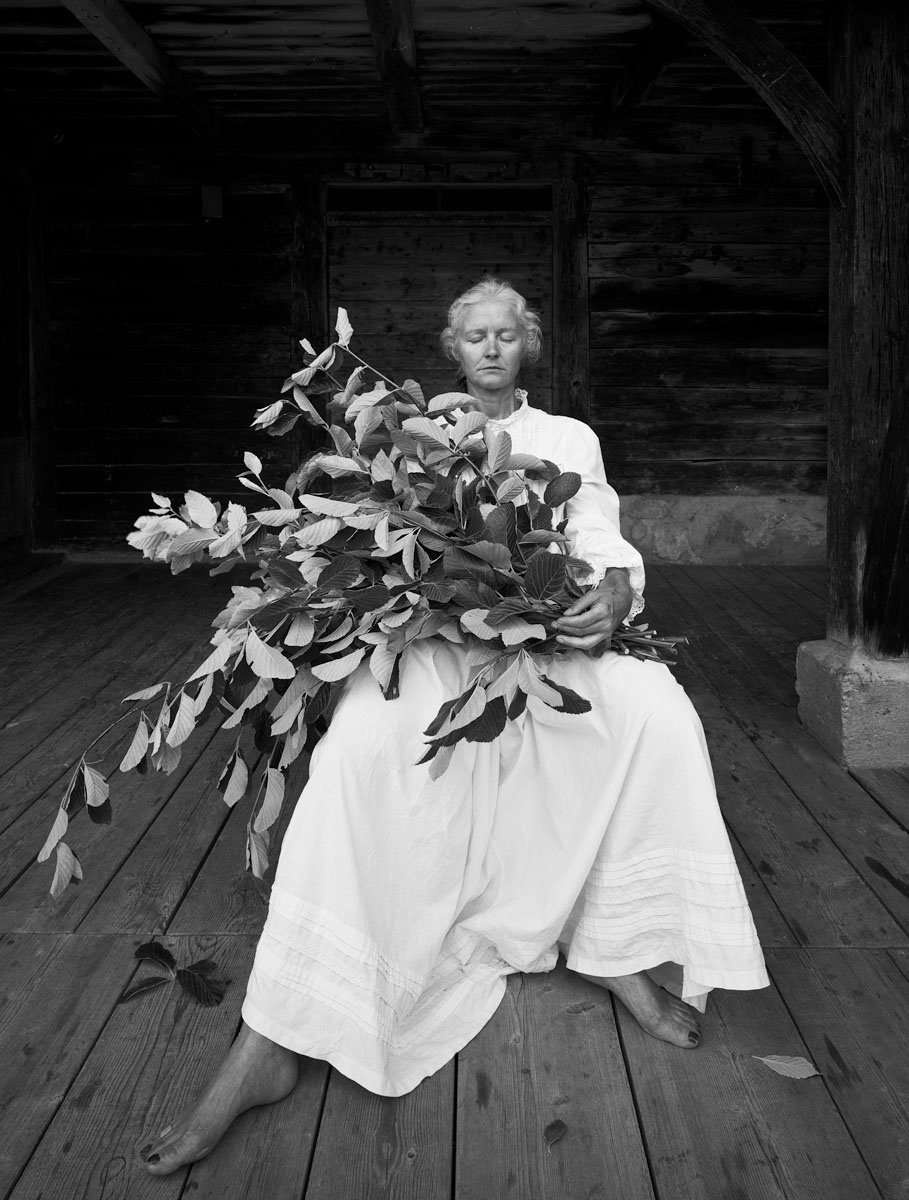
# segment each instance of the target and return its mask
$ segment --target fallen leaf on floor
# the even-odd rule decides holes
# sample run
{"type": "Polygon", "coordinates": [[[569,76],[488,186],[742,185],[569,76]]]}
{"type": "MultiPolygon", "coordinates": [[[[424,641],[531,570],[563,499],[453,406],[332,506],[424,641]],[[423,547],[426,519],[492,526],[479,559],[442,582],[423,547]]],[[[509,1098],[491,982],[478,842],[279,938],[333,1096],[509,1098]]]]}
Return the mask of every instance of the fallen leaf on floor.
{"type": "Polygon", "coordinates": [[[795,1079],[804,1079],[821,1074],[810,1061],[802,1057],[771,1055],[766,1057],[756,1056],[751,1056],[763,1063],[778,1074],[795,1079]]]}
{"type": "Polygon", "coordinates": [[[552,1153],[552,1146],[563,1138],[567,1132],[567,1125],[562,1120],[555,1120],[544,1128],[543,1134],[549,1153],[552,1153]]]}

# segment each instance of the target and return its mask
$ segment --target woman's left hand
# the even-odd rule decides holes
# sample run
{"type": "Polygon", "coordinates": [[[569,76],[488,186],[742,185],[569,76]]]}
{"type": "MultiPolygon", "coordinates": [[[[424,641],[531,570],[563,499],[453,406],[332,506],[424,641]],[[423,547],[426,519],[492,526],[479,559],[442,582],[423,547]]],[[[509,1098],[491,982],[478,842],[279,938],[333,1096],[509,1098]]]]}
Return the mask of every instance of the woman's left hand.
{"type": "Polygon", "coordinates": [[[573,602],[555,623],[558,634],[556,640],[561,644],[574,648],[590,650],[611,638],[615,630],[630,610],[633,600],[633,595],[626,568],[610,568],[598,585],[573,602]]]}

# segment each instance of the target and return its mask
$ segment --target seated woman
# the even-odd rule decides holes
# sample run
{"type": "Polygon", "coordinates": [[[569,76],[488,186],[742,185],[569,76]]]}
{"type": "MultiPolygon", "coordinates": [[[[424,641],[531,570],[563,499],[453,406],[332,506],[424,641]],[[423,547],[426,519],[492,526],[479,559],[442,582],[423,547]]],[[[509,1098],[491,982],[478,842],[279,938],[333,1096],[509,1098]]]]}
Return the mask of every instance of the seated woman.
{"type": "Polygon", "coordinates": [[[698,1015],[711,988],[750,989],[768,985],[763,960],[716,798],[712,772],[699,718],[667,667],[610,652],[591,656],[627,615],[641,610],[642,558],[620,535],[616,494],[606,481],[598,439],[588,426],[532,407],[516,385],[521,363],[539,356],[540,322],[510,285],[487,278],[453,303],[442,341],[493,430],[508,430],[515,452],[532,453],[582,475],[582,487],[566,508],[573,553],[592,564],[595,584],[559,620],[559,641],[572,652],[554,656],[546,673],[592,701],[592,712],[574,717],[533,705],[493,743],[460,743],[438,782],[417,762],[425,748],[422,731],[442,701],[463,691],[471,671],[461,647],[437,639],[415,642],[404,661],[399,700],[386,701],[365,665],[352,678],[320,743],[284,840],[267,918],[247,990],[242,1029],[219,1072],[200,1100],[141,1149],[151,1172],[165,1174],[210,1152],[239,1112],[283,1098],[296,1083],[299,1055],[322,1059],[378,1095],[401,1096],[440,1068],[475,1036],[496,1011],[510,973],[551,971],[561,950],[569,968],[618,995],[646,1032],[678,1048],[698,1046],[698,1015]]]}

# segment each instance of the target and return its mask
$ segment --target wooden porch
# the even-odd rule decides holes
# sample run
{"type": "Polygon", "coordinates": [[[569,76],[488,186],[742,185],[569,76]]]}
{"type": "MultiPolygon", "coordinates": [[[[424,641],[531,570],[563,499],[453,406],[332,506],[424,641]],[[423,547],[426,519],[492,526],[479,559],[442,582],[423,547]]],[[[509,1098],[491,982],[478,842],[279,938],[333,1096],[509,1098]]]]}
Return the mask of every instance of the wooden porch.
{"type": "MultiPolygon", "coordinates": [[[[172,776],[114,778],[114,822],[108,829],[78,821],[71,834],[86,877],[56,904],[49,898],[50,868],[31,865],[55,811],[67,769],[131,690],[187,667],[225,590],[225,582],[194,571],[175,579],[146,565],[63,565],[8,580],[0,593],[3,690],[0,694],[0,885],[1,1195],[12,1198],[217,1197],[262,1200],[365,1200],[369,1198],[567,1200],[574,1198],[904,1200],[909,1186],[909,1071],[904,1029],[909,1003],[909,772],[845,772],[804,731],[796,718],[793,663],[797,643],[824,635],[823,574],[817,568],[667,567],[649,569],[649,619],[665,632],[688,632],[693,642],[679,671],[706,724],[722,803],[768,958],[774,987],[752,994],[717,993],[710,1002],[698,1053],[677,1052],[645,1037],[608,995],[559,969],[550,976],[513,977],[505,1001],[484,1032],[449,1066],[400,1101],[378,1099],[317,1063],[310,1064],[289,1101],[242,1117],[214,1156],[164,1181],[147,1176],[134,1151],[142,1139],[195,1092],[234,1036],[263,905],[242,869],[245,813],[213,796],[224,736],[206,726],[172,776]],[[233,981],[220,1008],[203,1008],[174,986],[117,1004],[137,970],[133,949],[156,935],[182,963],[210,956],[233,981]],[[803,1081],[781,1078],[753,1057],[774,1054],[807,1056],[823,1074],[803,1081]]],[[[110,772],[124,750],[121,744],[100,764],[110,772]]]]}

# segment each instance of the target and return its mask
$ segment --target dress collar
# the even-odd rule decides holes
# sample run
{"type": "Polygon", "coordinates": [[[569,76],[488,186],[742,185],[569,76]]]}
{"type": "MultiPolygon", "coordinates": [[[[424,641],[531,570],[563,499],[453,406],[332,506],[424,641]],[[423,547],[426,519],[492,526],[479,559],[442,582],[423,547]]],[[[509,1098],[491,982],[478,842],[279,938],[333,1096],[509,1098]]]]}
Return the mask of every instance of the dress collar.
{"type": "Polygon", "coordinates": [[[525,417],[529,413],[528,395],[525,389],[519,388],[515,388],[515,398],[519,402],[518,406],[511,414],[506,417],[497,419],[490,418],[487,424],[500,429],[506,428],[517,423],[525,417]]]}

